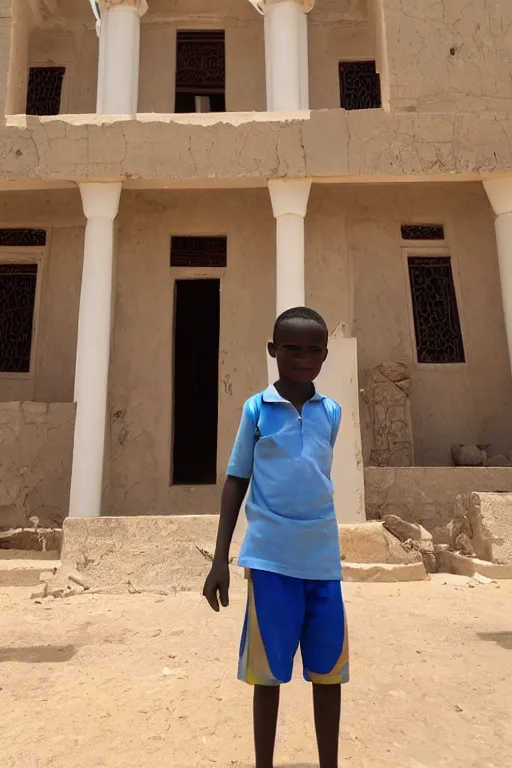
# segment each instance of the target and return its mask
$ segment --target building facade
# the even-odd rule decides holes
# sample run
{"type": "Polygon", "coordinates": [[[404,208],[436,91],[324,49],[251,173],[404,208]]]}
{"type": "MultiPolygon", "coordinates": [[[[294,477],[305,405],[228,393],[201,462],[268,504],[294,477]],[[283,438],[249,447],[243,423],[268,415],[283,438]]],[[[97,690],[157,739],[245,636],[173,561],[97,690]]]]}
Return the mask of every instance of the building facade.
{"type": "Polygon", "coordinates": [[[0,0],[0,526],[17,525],[36,515],[42,524],[59,524],[65,516],[216,513],[224,474],[243,400],[266,385],[271,371],[264,348],[277,312],[306,302],[324,315],[332,332],[330,362],[320,386],[343,404],[345,419],[335,465],[339,518],[352,521],[391,510],[433,524],[449,516],[448,504],[458,491],[512,489],[512,81],[512,6],[507,0],[437,3],[413,0],[0,0]],[[483,446],[481,463],[501,466],[453,467],[452,444],[483,446]]]}

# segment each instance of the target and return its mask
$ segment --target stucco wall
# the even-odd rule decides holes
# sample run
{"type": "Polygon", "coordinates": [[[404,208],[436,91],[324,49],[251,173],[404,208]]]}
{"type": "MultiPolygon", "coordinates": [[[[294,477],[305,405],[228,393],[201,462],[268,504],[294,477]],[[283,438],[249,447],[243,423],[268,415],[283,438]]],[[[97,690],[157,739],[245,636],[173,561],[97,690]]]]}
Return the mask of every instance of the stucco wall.
{"type": "Polygon", "coordinates": [[[96,98],[98,55],[98,39],[94,27],[92,13],[87,16],[86,23],[70,24],[70,28],[44,29],[36,28],[30,33],[28,59],[29,66],[64,66],[66,70],[62,88],[60,114],[94,113],[96,109],[96,98]]]}
{"type": "MultiPolygon", "coordinates": [[[[390,359],[406,362],[411,370],[411,397],[416,463],[428,465],[449,465],[451,442],[492,443],[493,452],[511,451],[512,387],[506,347],[492,214],[480,184],[313,185],[306,223],[306,278],[308,303],[323,312],[331,329],[341,321],[358,340],[360,386],[373,366],[390,359]],[[452,257],[467,363],[459,366],[419,366],[415,361],[406,261],[400,238],[400,223],[413,221],[443,223],[446,230],[446,248],[452,257]]],[[[275,226],[266,189],[213,191],[123,192],[118,220],[114,324],[110,383],[109,474],[111,492],[105,504],[115,514],[206,512],[217,509],[219,489],[169,487],[171,457],[173,292],[174,279],[204,276],[221,277],[220,399],[218,473],[222,479],[243,400],[266,383],[265,342],[273,321],[275,298],[275,226]],[[228,270],[195,271],[169,269],[170,234],[228,234],[228,270]]],[[[77,190],[0,194],[0,225],[49,227],[49,242],[44,254],[37,340],[37,363],[34,376],[23,379],[0,376],[0,401],[25,399],[52,402],[72,401],[84,221],[77,190]]]]}
{"type": "Polygon", "coordinates": [[[365,490],[367,515],[369,519],[378,519],[387,514],[396,514],[404,519],[420,523],[431,531],[438,526],[446,525],[452,518],[453,506],[457,495],[474,491],[487,492],[503,492],[512,490],[512,468],[455,467],[435,468],[412,467],[406,468],[388,468],[366,467],[365,472],[365,490]]]}
{"type": "MultiPolygon", "coordinates": [[[[29,375],[0,374],[0,403],[11,401],[72,402],[73,396],[78,310],[83,254],[84,222],[78,188],[51,192],[24,192],[0,193],[0,227],[28,227],[43,228],[47,230],[47,243],[40,253],[38,275],[38,303],[36,307],[33,367],[29,375]]],[[[0,259],[12,256],[20,256],[20,248],[0,248],[0,259]]],[[[33,254],[33,249],[21,249],[30,258],[33,254]]]]}
{"type": "Polygon", "coordinates": [[[462,111],[478,111],[483,109],[510,110],[512,97],[511,59],[512,53],[512,4],[506,0],[442,0],[434,3],[428,0],[375,0],[383,6],[384,25],[380,30],[383,35],[389,70],[389,90],[392,109],[413,109],[437,112],[462,111]]]}
{"type": "MultiPolygon", "coordinates": [[[[418,465],[451,465],[450,443],[491,443],[495,452],[510,452],[512,440],[512,387],[500,297],[501,293],[492,212],[481,184],[433,185],[404,185],[314,188],[310,212],[314,211],[315,197],[324,195],[322,229],[326,243],[335,226],[336,214],[345,211],[349,278],[353,291],[353,334],[358,338],[360,383],[363,388],[370,370],[381,362],[390,360],[405,362],[411,370],[411,397],[415,460],[418,465]],[[423,253],[421,248],[406,249],[400,240],[400,224],[419,221],[445,224],[447,250],[451,257],[467,361],[464,365],[419,365],[416,360],[407,269],[407,253],[423,253]]],[[[335,299],[332,291],[329,301],[331,306],[335,299]]]]}
{"type": "Polygon", "coordinates": [[[68,512],[69,490],[75,411],[74,404],[64,403],[15,403],[0,403],[0,529],[29,525],[30,516],[38,516],[41,527],[60,525],[68,512]]]}
{"type": "MultiPolygon", "coordinates": [[[[228,268],[222,278],[220,356],[219,444],[218,458],[219,479],[224,472],[241,405],[248,396],[266,385],[266,341],[272,321],[274,303],[274,224],[267,190],[238,192],[126,193],[122,196],[119,223],[116,311],[111,370],[111,409],[114,416],[111,428],[110,507],[112,512],[127,514],[216,512],[220,488],[213,492],[211,487],[169,487],[171,455],[173,288],[175,276],[188,278],[195,273],[190,270],[169,270],[170,234],[228,234],[228,268]]],[[[208,270],[212,278],[221,274],[216,270],[208,270]]]]}

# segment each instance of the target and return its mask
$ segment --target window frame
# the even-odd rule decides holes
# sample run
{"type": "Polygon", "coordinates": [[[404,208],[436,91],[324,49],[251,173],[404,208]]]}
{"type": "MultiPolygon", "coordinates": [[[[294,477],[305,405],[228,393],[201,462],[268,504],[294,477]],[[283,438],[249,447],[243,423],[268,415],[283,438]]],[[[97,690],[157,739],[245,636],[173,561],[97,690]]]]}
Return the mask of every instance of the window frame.
{"type": "MultiPolygon", "coordinates": [[[[47,246],[33,247],[24,247],[0,246],[0,264],[35,264],[37,268],[36,285],[34,303],[34,310],[32,324],[32,336],[30,362],[29,372],[8,372],[0,370],[0,379],[9,380],[34,380],[36,373],[37,352],[39,337],[41,292],[42,288],[44,264],[44,254],[47,246]]],[[[47,244],[49,239],[47,231],[47,244]]]]}
{"type": "Polygon", "coordinates": [[[403,275],[407,304],[411,349],[411,358],[416,369],[424,371],[444,371],[452,369],[464,369],[469,365],[470,349],[466,330],[460,281],[459,266],[456,250],[448,245],[446,241],[446,226],[445,229],[445,241],[407,241],[401,240],[402,262],[403,275]],[[465,362],[433,363],[426,363],[418,361],[418,346],[414,318],[414,306],[409,274],[409,260],[411,258],[449,258],[451,263],[452,275],[462,340],[465,358],[465,362]]]}

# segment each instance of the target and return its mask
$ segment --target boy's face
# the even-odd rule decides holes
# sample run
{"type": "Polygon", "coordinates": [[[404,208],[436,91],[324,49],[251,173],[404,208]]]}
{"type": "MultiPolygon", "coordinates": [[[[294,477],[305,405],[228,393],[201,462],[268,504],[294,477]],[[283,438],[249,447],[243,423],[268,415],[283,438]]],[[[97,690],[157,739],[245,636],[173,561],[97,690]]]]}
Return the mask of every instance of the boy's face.
{"type": "Polygon", "coordinates": [[[294,382],[305,383],[314,381],[317,377],[327,356],[327,336],[324,328],[314,321],[297,318],[285,321],[278,329],[275,340],[269,344],[269,354],[276,359],[280,376],[294,382]]]}

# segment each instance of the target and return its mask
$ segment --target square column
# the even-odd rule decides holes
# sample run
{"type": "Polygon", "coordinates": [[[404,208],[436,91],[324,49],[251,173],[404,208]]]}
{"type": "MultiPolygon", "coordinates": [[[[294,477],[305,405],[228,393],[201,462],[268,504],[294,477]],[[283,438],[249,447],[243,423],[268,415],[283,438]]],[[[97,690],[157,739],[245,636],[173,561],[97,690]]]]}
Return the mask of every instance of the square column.
{"type": "Polygon", "coordinates": [[[485,181],[484,187],[496,215],[495,224],[501,288],[501,292],[511,371],[512,371],[512,178],[485,181]]]}
{"type": "Polygon", "coordinates": [[[69,515],[75,517],[95,517],[100,515],[102,498],[109,371],[111,332],[114,219],[117,215],[122,183],[87,183],[79,185],[85,215],[87,219],[85,235],[84,258],[80,299],[74,397],[77,407],[73,454],[69,515]]]}

